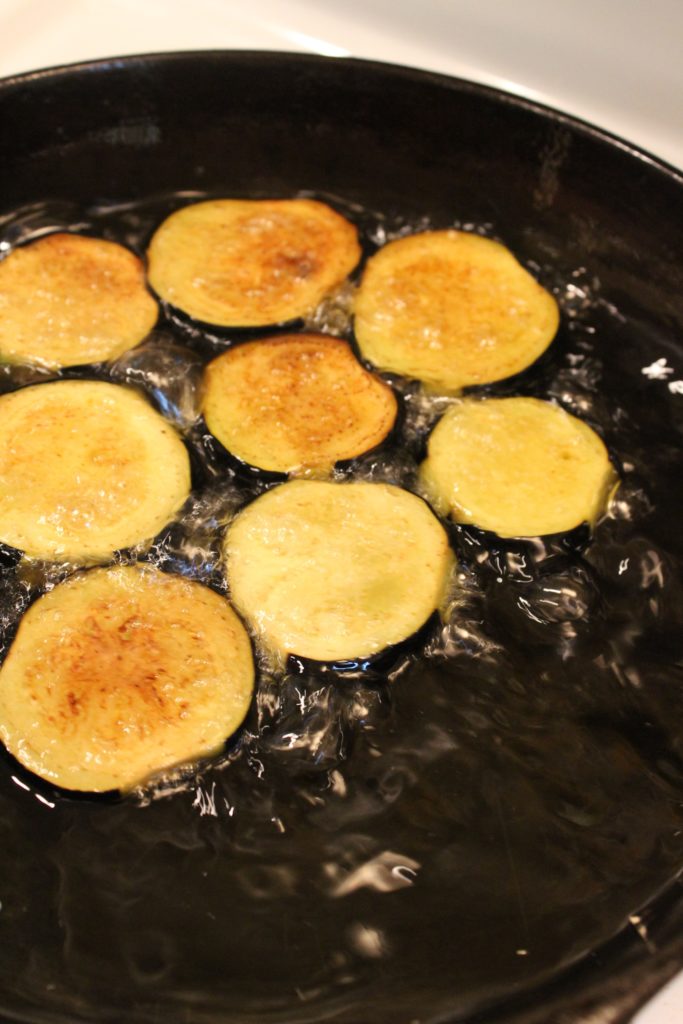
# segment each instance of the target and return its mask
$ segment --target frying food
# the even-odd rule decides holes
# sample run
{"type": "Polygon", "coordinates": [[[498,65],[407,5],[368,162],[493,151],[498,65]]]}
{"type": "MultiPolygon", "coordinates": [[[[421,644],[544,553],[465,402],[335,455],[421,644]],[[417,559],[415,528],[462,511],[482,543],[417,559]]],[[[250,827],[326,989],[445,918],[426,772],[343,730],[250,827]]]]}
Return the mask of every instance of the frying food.
{"type": "Polygon", "coordinates": [[[243,462],[265,470],[294,474],[313,471],[328,474],[338,461],[351,459],[379,445],[393,428],[398,406],[391,388],[362,368],[345,341],[319,334],[290,334],[237,345],[212,361],[206,368],[203,412],[208,428],[226,449],[243,462]]]}
{"type": "Polygon", "coordinates": [[[560,319],[557,304],[503,245],[473,234],[450,230],[421,233],[390,242],[369,260],[362,279],[355,307],[355,333],[362,355],[376,367],[422,381],[428,389],[455,394],[464,387],[496,381],[518,373],[530,365],[546,350],[556,333],[560,319]]]}
{"type": "Polygon", "coordinates": [[[81,562],[106,560],[114,551],[153,538],[173,517],[190,493],[190,467],[187,449],[174,430],[137,391],[105,382],[72,380],[33,385],[0,397],[0,540],[35,558],[81,562]]]}
{"type": "Polygon", "coordinates": [[[315,200],[251,200],[219,199],[196,203],[177,210],[160,225],[153,237],[148,251],[150,284],[161,298],[195,319],[218,326],[231,327],[267,326],[290,321],[312,312],[324,296],[342,282],[359,261],[360,251],[356,228],[328,206],[315,200]]]}
{"type": "Polygon", "coordinates": [[[518,397],[486,400],[465,400],[452,406],[435,428],[428,443],[428,456],[421,466],[421,480],[433,504],[443,515],[449,514],[458,522],[473,524],[504,537],[530,537],[567,531],[587,521],[592,526],[604,509],[617,480],[603,441],[587,424],[552,403],[533,398],[518,397]]]}
{"type": "Polygon", "coordinates": [[[142,262],[131,251],[113,242],[69,233],[55,233],[17,248],[0,262],[0,357],[9,362],[26,362],[52,368],[79,365],[114,359],[143,340],[156,323],[159,308],[146,287],[142,262]]]}
{"type": "Polygon", "coordinates": [[[396,486],[363,482],[339,483],[294,480],[270,490],[246,507],[229,528],[223,548],[232,602],[267,647],[281,655],[293,654],[319,662],[370,656],[413,635],[443,602],[454,561],[445,530],[422,499],[396,486]]]}
{"type": "Polygon", "coordinates": [[[27,612],[0,672],[0,737],[9,751],[28,769],[52,783],[71,790],[99,792],[115,789],[128,790],[159,771],[216,753],[245,718],[254,686],[254,669],[249,636],[226,600],[205,586],[137,564],[80,572],[41,597],[27,612]]]}

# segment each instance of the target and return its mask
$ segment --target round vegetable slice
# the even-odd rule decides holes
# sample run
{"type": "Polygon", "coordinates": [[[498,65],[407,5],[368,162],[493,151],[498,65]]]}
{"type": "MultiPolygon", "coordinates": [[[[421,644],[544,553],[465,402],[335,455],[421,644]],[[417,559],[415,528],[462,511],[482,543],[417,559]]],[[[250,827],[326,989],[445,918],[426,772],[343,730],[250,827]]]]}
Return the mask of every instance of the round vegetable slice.
{"type": "Polygon", "coordinates": [[[460,522],[473,524],[504,537],[530,537],[567,531],[587,521],[592,526],[604,508],[617,479],[602,439],[586,424],[552,403],[532,398],[514,398],[483,400],[465,400],[451,407],[435,428],[428,443],[428,456],[420,470],[423,483],[436,509],[460,522]]]}
{"type": "Polygon", "coordinates": [[[368,261],[359,289],[355,310],[355,333],[362,355],[377,367],[420,380],[431,389],[455,394],[463,387],[500,380],[522,371],[541,355],[555,336],[559,322],[559,310],[553,297],[539,285],[504,246],[473,234],[451,230],[421,233],[389,243],[368,261]]]}
{"type": "Polygon", "coordinates": [[[182,207],[164,221],[153,236],[148,252],[150,281],[158,296],[197,320],[224,327],[267,326],[295,319],[313,311],[324,296],[344,280],[357,263],[361,254],[355,227],[325,204],[314,200],[252,200],[216,199],[182,207]]]}
{"type": "Polygon", "coordinates": [[[11,362],[28,362],[50,367],[64,367],[113,359],[137,345],[155,325],[158,315],[157,304],[146,288],[143,264],[135,255],[123,246],[105,240],[65,233],[55,233],[16,249],[0,262],[0,356],[11,362]]]}
{"type": "Polygon", "coordinates": [[[75,561],[96,561],[108,558],[113,551],[153,538],[172,518],[190,494],[190,465],[187,450],[174,430],[139,393],[118,385],[91,381],[60,381],[31,386],[0,397],[0,540],[33,557],[75,561]]]}
{"type": "Polygon", "coordinates": [[[409,637],[419,629],[443,602],[454,560],[446,532],[423,500],[393,485],[362,482],[343,483],[292,481],[270,490],[246,507],[234,520],[227,533],[224,548],[231,599],[267,647],[281,655],[293,654],[318,661],[334,661],[370,656],[409,637]]]}
{"type": "Polygon", "coordinates": [[[254,667],[249,637],[227,600],[202,585],[138,565],[91,570],[74,575],[35,602],[24,617],[0,673],[0,739],[17,760],[42,778],[67,789],[96,792],[130,789],[156,772],[217,753],[246,716],[254,685],[254,667]]]}
{"type": "Polygon", "coordinates": [[[206,368],[203,412],[208,428],[227,450],[244,462],[264,470],[294,474],[309,471],[330,472],[337,461],[351,459],[375,447],[384,440],[393,427],[397,412],[397,401],[390,387],[363,369],[346,342],[325,335],[301,334],[273,337],[238,345],[213,360],[206,368]]]}

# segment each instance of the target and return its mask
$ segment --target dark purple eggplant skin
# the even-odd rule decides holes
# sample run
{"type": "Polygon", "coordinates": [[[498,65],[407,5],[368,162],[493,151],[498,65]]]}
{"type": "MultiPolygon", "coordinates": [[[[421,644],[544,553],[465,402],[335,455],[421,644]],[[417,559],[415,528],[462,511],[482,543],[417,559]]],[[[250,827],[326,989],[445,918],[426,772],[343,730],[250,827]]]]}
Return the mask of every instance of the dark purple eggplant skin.
{"type": "MultiPolygon", "coordinates": [[[[601,130],[536,104],[472,83],[383,64],[288,54],[205,52],[129,57],[17,76],[0,83],[0,218],[21,206],[54,199],[83,206],[113,200],[124,202],[185,190],[228,196],[291,196],[308,189],[418,224],[424,217],[437,229],[459,220],[488,225],[522,260],[568,280],[575,268],[587,266],[600,281],[601,299],[652,334],[652,359],[665,356],[680,369],[683,323],[683,175],[601,130]]],[[[460,1004],[449,975],[429,974],[430,955],[425,951],[420,974],[399,977],[400,990],[377,989],[373,964],[357,965],[356,1002],[302,1002],[315,985],[326,918],[308,920],[311,901],[266,924],[283,957],[304,948],[316,955],[302,979],[286,978],[290,1002],[283,1002],[274,971],[247,957],[250,938],[262,919],[263,902],[250,904],[236,888],[230,919],[213,924],[213,909],[223,893],[218,873],[227,858],[223,820],[189,810],[192,799],[158,801],[147,808],[44,802],[12,781],[9,770],[0,774],[1,863],[5,880],[0,926],[6,957],[0,976],[0,1019],[27,1022],[189,1020],[291,1024],[333,1018],[341,1024],[396,1024],[401,1018],[491,1024],[580,1024],[608,1011],[614,1024],[626,1024],[637,1007],[683,964],[681,890],[673,875],[653,874],[648,909],[649,946],[630,928],[587,947],[576,944],[576,960],[563,959],[562,970],[510,971],[492,934],[476,964],[470,943],[471,970],[493,977],[489,1000],[460,1004]],[[249,1012],[218,991],[229,971],[252,992],[259,1009],[249,1012]],[[197,850],[205,850],[215,883],[191,869],[197,850]],[[142,940],[123,949],[116,942],[137,922],[142,940]],[[134,828],[141,856],[129,856],[134,828]]],[[[681,417],[662,385],[659,405],[627,379],[628,334],[612,329],[601,340],[613,353],[605,379],[606,394],[626,387],[644,428],[672,445],[681,417]]],[[[677,530],[682,494],[679,452],[660,496],[658,515],[672,522],[669,551],[680,572],[683,551],[677,530]]],[[[358,897],[358,916],[413,900],[419,916],[428,878],[404,892],[358,897]]],[[[234,764],[235,778],[250,786],[236,801],[257,801],[261,777],[246,756],[234,764]]],[[[252,857],[272,841],[237,832],[252,857]]],[[[441,948],[448,947],[451,932],[432,903],[441,948]]],[[[482,911],[501,897],[494,883],[482,911]]],[[[215,776],[231,793],[233,775],[215,776]]],[[[343,900],[322,908],[342,915],[343,900]]],[[[230,827],[241,828],[239,807],[230,827]]],[[[640,848],[644,865],[654,851],[640,848]]]]}

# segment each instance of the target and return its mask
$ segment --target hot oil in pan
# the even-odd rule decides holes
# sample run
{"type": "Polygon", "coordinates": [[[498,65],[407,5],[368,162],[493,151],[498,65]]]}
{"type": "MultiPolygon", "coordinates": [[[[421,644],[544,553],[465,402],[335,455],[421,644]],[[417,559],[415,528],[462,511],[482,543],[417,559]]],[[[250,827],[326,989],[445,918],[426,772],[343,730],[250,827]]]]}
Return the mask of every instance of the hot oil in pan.
{"type": "MultiPolygon", "coordinates": [[[[50,792],[8,762],[0,778],[0,919],[5,951],[0,972],[1,1010],[22,1020],[261,1021],[427,1022],[448,1011],[461,1014],[529,989],[602,944],[678,872],[683,846],[680,640],[677,628],[683,606],[682,548],[671,510],[680,506],[681,484],[673,471],[680,442],[681,400],[650,367],[661,357],[677,366],[668,342],[603,303],[587,275],[546,272],[564,307],[563,328],[547,357],[512,384],[489,389],[555,398],[598,428],[619,461],[623,485],[591,545],[498,544],[474,531],[454,532],[460,581],[448,620],[383,673],[286,671],[263,664],[256,705],[241,739],[211,768],[116,802],[69,798],[50,792]]],[[[145,386],[191,440],[198,478],[191,509],[144,557],[220,587],[217,538],[221,523],[263,486],[219,467],[195,429],[198,369],[219,343],[197,348],[185,329],[163,318],[151,343],[117,363],[116,376],[145,386]]],[[[150,230],[168,211],[169,199],[132,208],[83,211],[42,208],[16,218],[12,229],[17,240],[45,227],[79,226],[142,249],[150,230]]],[[[396,447],[358,463],[355,474],[411,486],[427,428],[444,405],[404,388],[406,415],[396,447]]],[[[31,596],[65,570],[16,567],[7,560],[2,618],[7,635],[31,596]]],[[[382,233],[403,228],[352,209],[369,249],[382,233]]],[[[315,326],[342,332],[347,324],[342,300],[315,326]]],[[[10,370],[6,387],[25,382],[26,373],[10,370]]]]}

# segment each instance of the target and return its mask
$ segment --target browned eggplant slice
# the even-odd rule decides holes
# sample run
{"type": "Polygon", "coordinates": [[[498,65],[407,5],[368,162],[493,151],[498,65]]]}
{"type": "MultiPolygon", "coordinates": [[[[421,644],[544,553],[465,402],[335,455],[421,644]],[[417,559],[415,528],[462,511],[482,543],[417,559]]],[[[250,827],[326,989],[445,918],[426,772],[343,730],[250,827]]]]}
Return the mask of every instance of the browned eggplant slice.
{"type": "Polygon", "coordinates": [[[312,312],[325,295],[341,284],[358,262],[361,253],[356,228],[327,205],[311,199],[280,200],[213,199],[178,209],[159,226],[151,241],[148,253],[150,283],[161,298],[198,321],[225,327],[258,327],[287,322],[312,312]]]}
{"type": "Polygon", "coordinates": [[[557,303],[517,261],[510,251],[498,243],[473,234],[450,230],[421,233],[391,242],[369,260],[362,279],[355,305],[355,333],[362,356],[376,367],[422,381],[430,390],[456,394],[464,387],[501,380],[522,371],[543,353],[555,335],[560,321],[557,303]]]}
{"type": "Polygon", "coordinates": [[[149,566],[135,565],[79,572],[40,598],[26,613],[0,672],[0,739],[19,762],[43,779],[70,790],[98,792],[130,789],[155,773],[217,753],[246,716],[254,685],[254,667],[249,637],[227,600],[200,584],[165,574],[149,566]]]}
{"type": "Polygon", "coordinates": [[[320,334],[293,334],[261,339],[236,346],[212,361],[206,368],[203,412],[209,430],[231,454],[249,465],[271,472],[328,474],[337,462],[352,459],[379,445],[391,431],[397,415],[397,400],[390,387],[362,368],[346,341],[320,334]]]}
{"type": "Polygon", "coordinates": [[[52,368],[72,366],[114,359],[140,342],[155,325],[158,314],[157,304],[146,288],[143,264],[139,258],[123,246],[106,240],[66,233],[55,233],[18,248],[0,262],[0,357],[9,362],[28,362],[52,368]]]}

